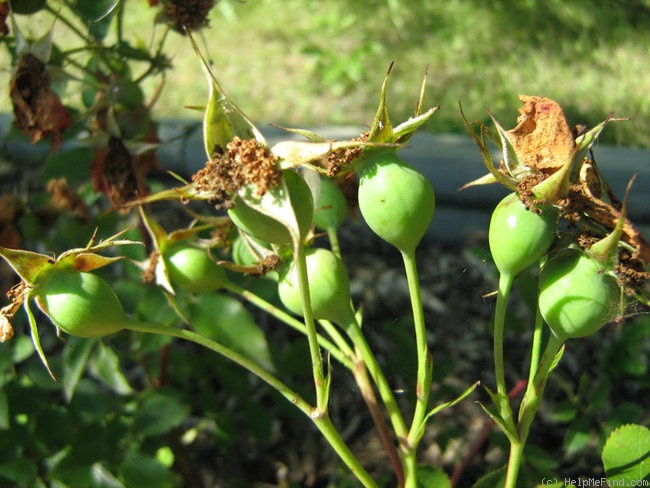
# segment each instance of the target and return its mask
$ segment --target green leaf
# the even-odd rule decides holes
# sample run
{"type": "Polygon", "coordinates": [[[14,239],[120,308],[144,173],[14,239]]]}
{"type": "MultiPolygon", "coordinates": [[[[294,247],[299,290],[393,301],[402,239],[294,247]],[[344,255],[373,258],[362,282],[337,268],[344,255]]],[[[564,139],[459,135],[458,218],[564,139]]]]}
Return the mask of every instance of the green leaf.
{"type": "Polygon", "coordinates": [[[43,175],[43,181],[56,178],[65,178],[70,187],[75,187],[88,181],[88,176],[94,156],[94,149],[89,145],[73,144],[70,146],[66,144],[59,150],[51,154],[47,159],[43,175]]]}
{"type": "Polygon", "coordinates": [[[92,348],[97,343],[97,339],[80,339],[71,337],[70,340],[72,347],[64,349],[63,358],[63,371],[64,371],[62,383],[65,401],[69,403],[73,396],[76,387],[85,369],[92,348]]]}
{"type": "Polygon", "coordinates": [[[0,392],[0,430],[5,430],[9,428],[10,424],[10,417],[9,408],[10,410],[9,400],[6,392],[3,388],[0,392]]]}
{"type": "Polygon", "coordinates": [[[16,0],[18,1],[13,1],[11,6],[13,13],[21,15],[29,15],[33,14],[46,7],[46,0],[16,0]]]}
{"type": "Polygon", "coordinates": [[[285,227],[291,236],[292,242],[299,243],[301,238],[301,232],[294,208],[293,208],[289,192],[286,181],[286,175],[281,179],[280,184],[267,191],[261,196],[257,195],[257,188],[251,184],[246,185],[239,190],[238,195],[249,207],[277,221],[285,227]]]}
{"type": "Polygon", "coordinates": [[[88,363],[90,371],[92,375],[103,382],[116,393],[119,395],[126,395],[133,391],[126,378],[120,368],[119,357],[112,349],[100,341],[88,363]]]}
{"type": "Polygon", "coordinates": [[[197,332],[213,339],[256,362],[268,370],[274,370],[269,347],[265,334],[245,307],[236,298],[217,293],[198,295],[196,304],[192,307],[191,314],[193,327],[197,332]]]}
{"type": "Polygon", "coordinates": [[[245,139],[255,139],[260,143],[267,147],[266,139],[257,128],[227,95],[221,87],[210,67],[200,51],[191,34],[187,32],[188,37],[199,59],[207,79],[209,87],[209,94],[208,103],[204,115],[203,127],[204,145],[208,159],[212,159],[215,150],[224,151],[228,143],[232,141],[235,136],[245,139]]]}
{"type": "Polygon", "coordinates": [[[490,472],[485,475],[478,480],[473,486],[473,488],[501,488],[504,486],[506,475],[506,466],[490,472]]]}
{"type": "Polygon", "coordinates": [[[609,437],[602,452],[602,459],[609,482],[616,486],[639,486],[637,482],[650,479],[650,429],[637,424],[629,424],[616,429],[609,437]]]}
{"type": "Polygon", "coordinates": [[[120,0],[76,0],[75,7],[71,9],[72,13],[78,16],[82,23],[89,26],[89,31],[96,39],[100,41],[104,39],[108,33],[111,21],[115,13],[115,8],[120,0]]]}
{"type": "Polygon", "coordinates": [[[155,458],[136,451],[131,451],[126,454],[125,459],[121,467],[121,472],[126,486],[139,486],[151,488],[170,488],[174,486],[172,474],[155,458]]]}
{"type": "Polygon", "coordinates": [[[451,488],[451,481],[445,472],[439,469],[432,468],[431,466],[418,466],[416,477],[417,477],[418,487],[425,488],[451,488]]]}
{"type": "MultiPolygon", "coordinates": [[[[501,399],[498,393],[495,392],[486,386],[484,386],[485,391],[488,393],[493,403],[493,407],[489,408],[480,402],[479,405],[484,411],[499,427],[510,440],[516,441],[518,437],[518,433],[511,428],[498,410],[501,403],[501,399]]],[[[509,400],[506,396],[506,401],[510,401],[509,400]]]]}
{"type": "Polygon", "coordinates": [[[89,476],[93,487],[104,488],[125,488],[125,486],[103,465],[99,463],[93,463],[90,468],[89,472],[89,476]]]}
{"type": "Polygon", "coordinates": [[[468,387],[468,388],[457,397],[449,401],[443,403],[435,407],[429,411],[418,428],[417,433],[414,437],[414,439],[419,441],[424,433],[425,431],[426,425],[432,416],[444,409],[451,407],[455,405],[464,399],[474,391],[479,384],[479,382],[476,382],[468,387]]]}
{"type": "Polygon", "coordinates": [[[571,421],[575,418],[578,413],[578,409],[574,403],[568,400],[558,402],[554,407],[553,410],[550,414],[554,422],[567,423],[571,421]]]}
{"type": "Polygon", "coordinates": [[[186,404],[181,402],[176,393],[162,390],[156,390],[146,393],[136,413],[133,429],[139,435],[147,437],[164,434],[177,427],[183,423],[189,416],[191,412],[190,407],[186,404]]]}
{"type": "Polygon", "coordinates": [[[527,463],[536,468],[536,470],[542,473],[551,473],[559,466],[557,454],[552,454],[536,444],[527,444],[525,450],[525,458],[527,463]]]}
{"type": "Polygon", "coordinates": [[[563,447],[567,453],[575,453],[580,451],[585,448],[592,438],[593,435],[591,421],[588,417],[578,417],[565,432],[563,443],[563,447]]]}
{"type": "Polygon", "coordinates": [[[18,486],[32,486],[36,479],[37,478],[38,468],[35,463],[34,463],[26,457],[20,457],[0,465],[0,479],[5,478],[14,482],[18,486]]]}

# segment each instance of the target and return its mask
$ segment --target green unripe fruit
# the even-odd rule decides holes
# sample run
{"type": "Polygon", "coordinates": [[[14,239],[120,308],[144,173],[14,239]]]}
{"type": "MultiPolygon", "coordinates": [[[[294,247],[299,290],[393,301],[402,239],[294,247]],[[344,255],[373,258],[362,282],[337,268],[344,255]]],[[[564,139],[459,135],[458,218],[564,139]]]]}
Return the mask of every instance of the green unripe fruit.
{"type": "Polygon", "coordinates": [[[488,235],[490,250],[496,266],[500,273],[515,276],[537,262],[547,252],[555,237],[558,214],[554,207],[547,205],[539,208],[540,213],[528,210],[521,201],[516,193],[511,193],[501,200],[493,212],[490,223],[488,235]]]}
{"type": "Polygon", "coordinates": [[[249,248],[245,240],[241,236],[237,236],[233,242],[232,247],[232,251],[231,253],[233,262],[239,265],[244,266],[248,266],[257,264],[258,260],[253,254],[249,248]]]}
{"type": "MultiPolygon", "coordinates": [[[[248,234],[265,242],[273,244],[292,244],[292,239],[288,229],[277,220],[260,212],[246,204],[242,198],[237,197],[233,208],[228,211],[229,216],[237,227],[248,234]]],[[[310,188],[302,177],[294,171],[286,170],[283,175],[288,191],[288,195],[298,223],[301,238],[305,237],[311,228],[314,214],[314,207],[312,194],[310,188]]],[[[287,197],[278,186],[267,191],[270,196],[282,199],[287,197]]]]}
{"type": "MultiPolygon", "coordinates": [[[[349,280],[346,269],[342,261],[332,252],[326,249],[312,248],[305,251],[311,303],[314,318],[328,320],[343,325],[347,325],[353,313],[350,303],[349,280]]],[[[296,265],[293,261],[287,270],[282,274],[279,284],[278,290],[280,298],[285,307],[297,315],[303,315],[302,301],[300,292],[298,272],[296,265]]]]}
{"type": "Polygon", "coordinates": [[[194,247],[184,244],[173,245],[162,254],[172,284],[191,293],[208,292],[216,290],[222,287],[228,279],[223,268],[215,263],[208,254],[207,250],[194,247]]]}
{"type": "Polygon", "coordinates": [[[601,263],[581,252],[572,250],[558,255],[549,260],[543,267],[540,274],[539,310],[542,316],[555,335],[562,339],[583,337],[592,334],[616,317],[619,312],[620,298],[620,290],[615,278],[606,272],[601,263]]]}
{"type": "Polygon", "coordinates": [[[435,198],[432,186],[424,176],[399,158],[395,150],[369,150],[361,162],[358,200],[359,198],[359,208],[364,219],[372,230],[383,239],[403,252],[413,252],[429,227],[434,215],[435,207],[435,198]]]}
{"type": "Polygon", "coordinates": [[[119,299],[110,285],[104,280],[95,274],[87,272],[80,272],[73,269],[64,269],[54,268],[41,275],[35,285],[35,295],[37,303],[59,329],[71,335],[84,338],[100,337],[117,332],[126,327],[131,320],[126,314],[119,299]]]}
{"type": "Polygon", "coordinates": [[[339,227],[344,220],[348,213],[346,200],[340,188],[329,178],[321,178],[321,182],[320,193],[318,203],[314,217],[315,226],[322,230],[334,229],[339,227]]]}

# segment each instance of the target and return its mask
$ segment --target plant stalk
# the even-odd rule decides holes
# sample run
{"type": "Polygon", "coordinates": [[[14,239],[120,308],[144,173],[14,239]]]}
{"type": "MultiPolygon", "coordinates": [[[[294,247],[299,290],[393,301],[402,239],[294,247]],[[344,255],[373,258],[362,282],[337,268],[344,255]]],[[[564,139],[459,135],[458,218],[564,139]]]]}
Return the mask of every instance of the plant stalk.
{"type": "Polygon", "coordinates": [[[401,443],[406,442],[408,433],[406,425],[393,393],[384,374],[367,342],[359,324],[351,310],[350,313],[349,323],[344,326],[346,332],[354,344],[378,390],[380,396],[387,410],[392,425],[396,435],[401,443]]]}
{"type": "Polygon", "coordinates": [[[322,357],[318,340],[318,336],[312,310],[305,251],[304,246],[297,242],[294,246],[294,263],[297,267],[298,279],[302,302],[303,316],[310,352],[314,384],[316,392],[316,408],[324,415],[327,413],[328,407],[329,382],[325,378],[322,361],[322,357]]]}
{"type": "MultiPolygon", "coordinates": [[[[296,330],[303,334],[308,334],[304,323],[260,297],[248,290],[235,283],[228,281],[224,286],[225,289],[243,298],[262,310],[296,330]]],[[[322,335],[318,334],[317,339],[319,344],[344,366],[351,371],[355,368],[352,359],[352,353],[346,353],[322,335]]]]}
{"type": "Polygon", "coordinates": [[[170,336],[193,342],[221,355],[255,375],[277,391],[310,418],[338,455],[362,484],[367,488],[377,488],[377,485],[345,443],[326,412],[317,407],[315,408],[304,400],[301,396],[255,362],[215,341],[190,330],[163,326],[137,321],[132,321],[125,327],[130,330],[138,332],[170,336]]]}
{"type": "Polygon", "coordinates": [[[493,335],[493,347],[495,378],[499,403],[497,406],[499,414],[512,433],[516,432],[510,401],[507,392],[505,377],[503,344],[506,310],[508,301],[514,278],[510,273],[500,273],[495,311],[493,335]]]}
{"type": "Polygon", "coordinates": [[[409,443],[415,449],[419,440],[422,424],[426,416],[428,407],[431,386],[432,366],[432,360],[429,352],[426,335],[426,331],[417,266],[414,252],[406,252],[402,251],[402,255],[408,284],[413,316],[417,355],[416,405],[408,437],[409,443]]]}
{"type": "Polygon", "coordinates": [[[546,385],[549,374],[558,353],[563,345],[563,341],[551,333],[548,340],[546,347],[536,371],[532,383],[529,383],[521,403],[519,414],[518,431],[518,437],[517,442],[511,442],[511,446],[505,483],[503,488],[515,488],[519,471],[522,463],[524,450],[528,435],[534,418],[539,408],[546,385]]]}
{"type": "Polygon", "coordinates": [[[396,476],[398,487],[405,487],[404,476],[404,471],[399,454],[396,448],[390,431],[386,423],[382,410],[378,404],[374,389],[368,376],[368,372],[365,364],[360,357],[354,368],[354,374],[356,382],[360,389],[363,398],[370,413],[378,433],[381,442],[388,455],[390,463],[396,476]]]}

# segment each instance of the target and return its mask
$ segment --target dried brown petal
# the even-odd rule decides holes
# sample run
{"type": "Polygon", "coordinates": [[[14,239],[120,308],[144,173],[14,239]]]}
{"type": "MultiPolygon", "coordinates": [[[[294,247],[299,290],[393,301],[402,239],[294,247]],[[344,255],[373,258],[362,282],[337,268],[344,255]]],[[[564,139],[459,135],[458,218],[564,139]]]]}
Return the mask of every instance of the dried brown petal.
{"type": "Polygon", "coordinates": [[[553,172],[566,164],[571,160],[575,147],[575,141],[571,130],[567,123],[562,109],[558,103],[545,97],[529,96],[522,95],[518,97],[524,104],[519,110],[518,125],[506,133],[517,155],[523,164],[534,170],[549,170],[553,172]]]}

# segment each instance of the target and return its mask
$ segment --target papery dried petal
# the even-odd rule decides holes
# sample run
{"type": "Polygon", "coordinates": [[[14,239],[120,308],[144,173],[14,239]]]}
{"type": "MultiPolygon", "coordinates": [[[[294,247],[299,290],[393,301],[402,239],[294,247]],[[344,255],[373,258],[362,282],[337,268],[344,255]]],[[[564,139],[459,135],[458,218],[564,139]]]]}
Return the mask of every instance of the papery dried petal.
{"type": "Polygon", "coordinates": [[[558,103],[547,98],[543,97],[520,95],[519,99],[525,104],[519,109],[518,126],[506,132],[520,161],[526,166],[534,170],[553,172],[568,163],[572,158],[575,147],[575,142],[573,134],[566,120],[562,109],[558,103]]]}

